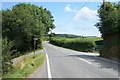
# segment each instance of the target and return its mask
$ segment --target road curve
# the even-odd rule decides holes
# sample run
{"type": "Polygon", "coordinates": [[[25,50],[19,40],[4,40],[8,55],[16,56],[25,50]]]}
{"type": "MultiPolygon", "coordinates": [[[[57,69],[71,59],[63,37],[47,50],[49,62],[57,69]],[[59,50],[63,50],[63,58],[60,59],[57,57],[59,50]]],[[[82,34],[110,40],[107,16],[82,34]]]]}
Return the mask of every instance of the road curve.
{"type": "Polygon", "coordinates": [[[87,53],[75,51],[73,50],[67,49],[53,45],[48,42],[44,42],[43,45],[46,50],[49,60],[50,63],[51,75],[52,78],[118,78],[118,64],[113,62],[111,62],[107,60],[101,59],[103,58],[97,57],[96,53],[95,55],[91,54],[93,55],[87,53]]]}

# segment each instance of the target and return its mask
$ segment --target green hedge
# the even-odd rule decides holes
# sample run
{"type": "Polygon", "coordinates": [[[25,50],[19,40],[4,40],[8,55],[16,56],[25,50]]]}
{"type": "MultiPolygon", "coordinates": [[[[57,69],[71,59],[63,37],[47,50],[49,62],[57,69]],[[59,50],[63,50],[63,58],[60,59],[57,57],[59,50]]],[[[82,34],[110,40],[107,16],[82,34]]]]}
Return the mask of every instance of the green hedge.
{"type": "MultiPolygon", "coordinates": [[[[50,43],[54,44],[55,45],[63,47],[68,48],[79,51],[87,52],[91,52],[95,51],[95,41],[99,39],[93,38],[70,38],[56,37],[52,37],[50,41],[50,43]]],[[[100,37],[100,39],[101,39],[101,38],[100,37]]]]}

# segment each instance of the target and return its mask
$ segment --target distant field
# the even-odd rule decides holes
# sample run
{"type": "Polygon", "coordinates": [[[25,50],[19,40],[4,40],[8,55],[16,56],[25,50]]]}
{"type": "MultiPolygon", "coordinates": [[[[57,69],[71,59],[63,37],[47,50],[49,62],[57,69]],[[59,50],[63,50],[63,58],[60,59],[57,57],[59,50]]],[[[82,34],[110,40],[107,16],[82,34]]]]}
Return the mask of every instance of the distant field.
{"type": "Polygon", "coordinates": [[[73,49],[79,51],[87,52],[91,52],[95,51],[95,45],[96,47],[95,41],[104,40],[102,38],[98,37],[92,37],[94,38],[90,37],[88,37],[84,38],[86,37],[76,38],[71,38],[57,37],[52,37],[50,41],[50,43],[54,44],[55,45],[67,48],[73,49]]]}

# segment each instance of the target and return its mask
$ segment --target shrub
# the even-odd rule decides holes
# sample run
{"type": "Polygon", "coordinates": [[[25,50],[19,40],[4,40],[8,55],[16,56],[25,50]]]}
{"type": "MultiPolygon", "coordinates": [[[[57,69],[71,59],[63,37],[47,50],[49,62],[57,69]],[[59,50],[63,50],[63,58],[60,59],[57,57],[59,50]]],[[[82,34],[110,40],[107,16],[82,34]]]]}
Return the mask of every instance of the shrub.
{"type": "Polygon", "coordinates": [[[12,47],[13,46],[13,42],[11,41],[12,42],[7,42],[9,41],[5,38],[6,39],[2,39],[2,70],[3,74],[9,71],[12,67],[12,61],[11,63],[12,56],[11,58],[12,51],[10,50],[12,47]]]}
{"type": "Polygon", "coordinates": [[[95,50],[95,43],[94,42],[95,40],[88,38],[70,38],[56,37],[52,37],[50,41],[50,43],[53,43],[51,44],[57,45],[63,47],[68,48],[79,51],[87,52],[91,52],[95,50]]]}

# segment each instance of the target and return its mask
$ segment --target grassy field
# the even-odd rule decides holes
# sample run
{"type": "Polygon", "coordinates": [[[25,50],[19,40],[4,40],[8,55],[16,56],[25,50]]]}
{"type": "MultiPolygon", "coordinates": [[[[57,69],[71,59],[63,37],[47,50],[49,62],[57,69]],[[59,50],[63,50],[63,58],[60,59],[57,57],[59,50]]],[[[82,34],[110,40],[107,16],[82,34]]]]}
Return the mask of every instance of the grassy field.
{"type": "Polygon", "coordinates": [[[57,37],[52,37],[50,41],[51,44],[52,42],[52,44],[67,48],[68,48],[79,51],[87,52],[91,52],[95,51],[95,45],[96,47],[95,41],[101,40],[103,39],[98,37],[88,38],[90,37],[86,38],[85,37],[79,38],[71,38],[57,37]]]}
{"type": "Polygon", "coordinates": [[[38,54],[32,57],[24,57],[23,60],[22,60],[19,62],[14,66],[13,65],[13,69],[9,72],[4,75],[3,74],[3,78],[21,78],[26,77],[36,70],[38,67],[42,65],[45,59],[45,54],[43,53],[39,54],[38,54]]]}

